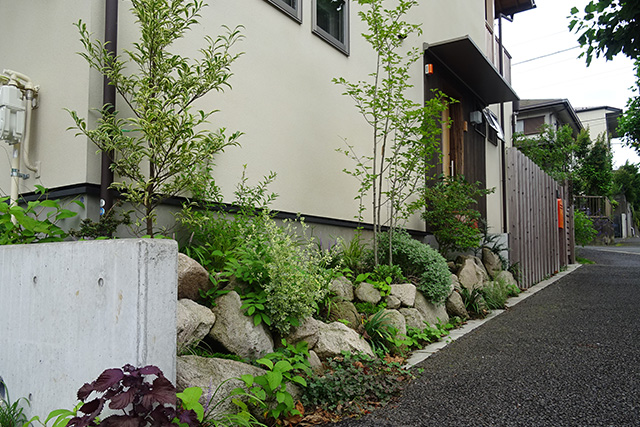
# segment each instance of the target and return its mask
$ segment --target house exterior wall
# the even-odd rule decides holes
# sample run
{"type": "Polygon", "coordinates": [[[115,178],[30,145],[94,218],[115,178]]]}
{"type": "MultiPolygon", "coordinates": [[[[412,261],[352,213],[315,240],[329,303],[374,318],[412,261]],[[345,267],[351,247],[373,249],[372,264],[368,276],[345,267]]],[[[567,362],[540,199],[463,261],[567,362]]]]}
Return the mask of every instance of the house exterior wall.
{"type": "MultiPolygon", "coordinates": [[[[354,163],[334,150],[346,147],[344,140],[366,154],[372,131],[358,113],[351,98],[341,95],[342,88],[330,82],[333,77],[343,77],[350,81],[365,79],[374,68],[375,56],[361,36],[365,29],[357,14],[360,6],[350,1],[350,56],[345,55],[312,33],[312,2],[303,2],[301,25],[264,0],[233,1],[214,0],[202,12],[201,23],[176,44],[176,52],[196,58],[205,35],[219,35],[221,25],[243,25],[245,38],[235,49],[246,53],[233,65],[232,89],[222,93],[212,93],[197,102],[196,108],[221,110],[211,118],[211,129],[226,127],[228,131],[242,131],[241,148],[228,148],[217,160],[216,178],[229,203],[245,163],[250,181],[255,182],[272,170],[279,175],[270,189],[280,195],[272,207],[277,210],[351,221],[357,213],[357,181],[343,173],[343,169],[353,169],[354,163]]],[[[76,111],[93,122],[102,103],[102,79],[76,52],[83,50],[73,23],[82,19],[98,39],[104,35],[104,2],[80,0],[51,0],[46,2],[4,2],[0,23],[6,34],[26,34],[13,42],[0,44],[0,69],[11,68],[28,75],[40,86],[40,105],[33,115],[32,161],[43,161],[40,181],[31,178],[21,183],[20,192],[32,191],[34,183],[53,188],[84,183],[99,184],[99,156],[91,143],[66,128],[74,124],[65,108],[76,111]],[[33,29],[54,28],[46,38],[37,31],[25,31],[25,27],[33,29]]],[[[439,0],[420,3],[406,20],[422,23],[424,35],[405,39],[406,48],[468,35],[480,46],[486,46],[485,2],[481,0],[439,0]]],[[[131,1],[124,0],[119,3],[118,51],[129,48],[136,39],[137,30],[130,13],[131,1]]],[[[423,98],[422,63],[417,63],[412,70],[414,88],[409,95],[419,103],[423,98]]],[[[486,170],[493,170],[500,161],[497,147],[486,146],[486,170]]],[[[0,192],[9,193],[8,160],[0,168],[0,192]]],[[[495,193],[486,212],[491,222],[497,222],[499,207],[495,193]]],[[[501,183],[493,172],[487,176],[487,187],[495,187],[501,183]]],[[[407,225],[411,228],[423,229],[422,221],[416,217],[407,225]]],[[[369,209],[364,220],[371,220],[369,209]]]]}
{"type": "Polygon", "coordinates": [[[595,140],[598,136],[607,134],[607,123],[606,116],[607,110],[603,108],[604,109],[598,109],[581,111],[577,112],[577,114],[583,124],[585,128],[589,130],[589,134],[592,140],[595,140]]]}

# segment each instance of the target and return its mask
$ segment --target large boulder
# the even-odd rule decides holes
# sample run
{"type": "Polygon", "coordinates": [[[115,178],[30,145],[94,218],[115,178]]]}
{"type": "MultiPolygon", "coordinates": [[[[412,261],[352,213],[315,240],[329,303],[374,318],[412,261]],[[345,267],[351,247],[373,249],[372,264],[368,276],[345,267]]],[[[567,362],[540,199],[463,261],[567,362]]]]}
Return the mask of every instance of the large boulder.
{"type": "MultiPolygon", "coordinates": [[[[216,358],[209,358],[190,355],[186,356],[177,356],[176,367],[176,386],[179,391],[189,387],[200,387],[203,391],[200,403],[207,407],[212,407],[230,394],[233,389],[246,386],[240,378],[242,375],[249,374],[255,376],[265,375],[266,371],[254,366],[236,361],[216,358]],[[220,388],[215,395],[211,396],[219,386],[220,388]],[[208,399],[212,399],[210,406],[208,399]]],[[[228,399],[215,408],[214,414],[235,413],[238,407],[228,399]]]]}
{"type": "Polygon", "coordinates": [[[375,288],[372,284],[365,282],[361,282],[358,286],[355,291],[355,297],[359,300],[363,302],[368,302],[373,304],[377,304],[382,298],[379,290],[375,288]]]}
{"type": "Polygon", "coordinates": [[[406,284],[392,284],[391,287],[390,295],[397,297],[401,302],[402,305],[406,307],[413,307],[415,303],[415,296],[417,291],[415,285],[408,283],[406,284]]]}
{"type": "Polygon", "coordinates": [[[200,298],[200,290],[205,291],[209,290],[213,285],[209,279],[209,274],[205,268],[201,266],[198,262],[184,254],[178,252],[178,286],[177,295],[178,299],[187,298],[196,301],[200,298]]]}
{"type": "Polygon", "coordinates": [[[495,277],[495,281],[502,281],[504,284],[518,286],[518,284],[512,273],[508,271],[502,271],[495,277]]]}
{"type": "MultiPolygon", "coordinates": [[[[200,402],[203,406],[213,408],[213,414],[223,414],[236,413],[239,408],[229,399],[223,401],[235,388],[245,388],[244,382],[240,380],[241,376],[247,374],[255,376],[260,376],[266,374],[266,370],[247,364],[231,360],[215,358],[207,358],[196,356],[178,356],[176,366],[176,384],[178,391],[190,387],[201,387],[203,392],[200,402]],[[217,402],[222,402],[216,407],[217,402]]],[[[286,390],[291,394],[295,401],[299,399],[301,395],[300,389],[293,384],[287,384],[286,390]]],[[[257,419],[263,419],[261,408],[250,408],[257,419]]],[[[246,404],[248,399],[240,397],[246,404]]]]}
{"type": "Polygon", "coordinates": [[[318,332],[318,339],[316,344],[313,349],[321,359],[330,357],[339,356],[342,351],[348,351],[352,353],[362,353],[373,357],[374,354],[369,344],[360,335],[350,328],[339,322],[335,322],[328,324],[322,324],[318,332]]]}
{"type": "Polygon", "coordinates": [[[457,316],[464,320],[468,319],[469,315],[465,307],[464,301],[461,296],[458,292],[453,292],[448,298],[446,302],[446,307],[447,313],[451,316],[457,316]]]}
{"type": "Polygon", "coordinates": [[[502,262],[497,254],[493,252],[488,248],[484,247],[486,248],[482,248],[482,262],[490,278],[495,279],[498,274],[502,271],[502,262]]]}
{"type": "Polygon", "coordinates": [[[471,256],[459,256],[456,263],[460,265],[457,275],[461,286],[471,291],[477,288],[481,288],[485,282],[489,280],[489,278],[485,268],[481,261],[477,257],[471,256]]]}
{"type": "Polygon", "coordinates": [[[345,324],[356,331],[361,325],[361,318],[355,306],[352,302],[346,301],[339,301],[331,304],[331,309],[329,313],[329,319],[332,321],[337,321],[342,320],[348,322],[345,324]]]}
{"type": "Polygon", "coordinates": [[[385,297],[385,301],[387,308],[392,309],[397,309],[401,307],[402,303],[402,301],[397,297],[393,295],[389,295],[385,297]]]}
{"type": "Polygon", "coordinates": [[[313,348],[316,344],[318,339],[318,332],[320,328],[324,323],[312,317],[304,319],[300,326],[292,328],[289,335],[286,337],[286,341],[290,344],[296,344],[301,341],[306,341],[309,349],[313,348]]]}
{"type": "Polygon", "coordinates": [[[405,317],[406,328],[411,327],[419,330],[423,330],[426,326],[424,317],[423,316],[418,309],[414,308],[402,308],[398,311],[405,317]]]}
{"type": "MultiPolygon", "coordinates": [[[[392,310],[386,309],[384,312],[385,320],[384,318],[385,323],[391,326],[397,330],[399,335],[406,335],[406,322],[405,318],[400,311],[396,310],[392,310]]],[[[374,316],[373,314],[370,318],[374,316]]]]}
{"type": "Polygon", "coordinates": [[[420,313],[424,319],[430,326],[434,326],[438,323],[444,324],[448,322],[449,318],[446,309],[445,305],[436,305],[427,300],[421,292],[416,293],[415,307],[420,313]]]}
{"type": "Polygon", "coordinates": [[[177,332],[177,347],[178,353],[190,347],[199,343],[210,331],[215,321],[216,317],[210,308],[201,305],[189,299],[179,299],[177,306],[177,316],[176,320],[177,332]]]}
{"type": "Polygon", "coordinates": [[[353,284],[347,279],[343,276],[341,276],[332,280],[329,286],[329,290],[345,301],[353,301],[354,295],[353,284]]]}
{"type": "Polygon", "coordinates": [[[252,317],[246,316],[241,308],[242,303],[239,294],[234,291],[232,291],[216,299],[216,306],[212,309],[216,317],[216,321],[210,331],[209,336],[221,344],[229,351],[246,359],[254,360],[274,351],[274,343],[269,331],[266,326],[262,323],[256,326],[252,317]]]}

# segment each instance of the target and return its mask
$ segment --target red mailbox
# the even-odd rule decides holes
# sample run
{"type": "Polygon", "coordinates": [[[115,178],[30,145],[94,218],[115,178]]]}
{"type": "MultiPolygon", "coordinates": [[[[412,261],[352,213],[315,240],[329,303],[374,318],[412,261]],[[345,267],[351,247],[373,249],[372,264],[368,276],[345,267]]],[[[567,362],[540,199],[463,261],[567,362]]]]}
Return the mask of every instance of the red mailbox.
{"type": "Polygon", "coordinates": [[[558,219],[558,225],[559,229],[563,229],[564,227],[564,217],[563,200],[560,198],[557,199],[558,219]]]}

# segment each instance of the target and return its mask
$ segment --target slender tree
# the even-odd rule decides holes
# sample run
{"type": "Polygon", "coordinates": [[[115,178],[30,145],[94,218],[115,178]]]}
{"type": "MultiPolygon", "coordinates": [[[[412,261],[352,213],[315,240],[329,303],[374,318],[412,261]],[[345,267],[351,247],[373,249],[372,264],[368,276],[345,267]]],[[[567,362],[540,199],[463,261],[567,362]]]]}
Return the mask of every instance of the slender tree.
{"type": "Polygon", "coordinates": [[[404,40],[411,34],[421,35],[420,25],[408,23],[402,19],[418,2],[414,0],[397,0],[393,9],[385,9],[383,0],[358,0],[358,4],[364,8],[358,14],[369,30],[362,35],[376,54],[375,67],[367,81],[349,82],[343,78],[337,78],[333,81],[345,88],[344,94],[352,97],[358,110],[371,128],[371,138],[370,151],[364,154],[358,151],[355,146],[347,143],[347,149],[338,149],[355,162],[355,169],[344,171],[360,180],[358,196],[360,206],[357,217],[359,221],[363,221],[364,199],[370,195],[373,221],[375,263],[378,264],[377,237],[384,225],[391,226],[391,232],[413,213],[406,202],[423,181],[438,147],[437,135],[441,132],[440,117],[447,104],[445,97],[439,95],[424,105],[409,99],[406,94],[413,87],[410,83],[410,68],[423,56],[416,46],[405,51],[404,40]],[[389,213],[389,221],[383,221],[383,212],[387,208],[389,213]]]}
{"type": "Polygon", "coordinates": [[[165,200],[189,190],[213,187],[211,173],[214,156],[229,146],[237,145],[239,131],[227,136],[224,128],[212,132],[203,128],[214,111],[195,110],[191,107],[195,101],[213,91],[222,91],[230,87],[231,65],[240,55],[231,53],[232,46],[242,38],[239,27],[232,30],[225,27],[227,33],[214,38],[206,37],[206,46],[200,50],[201,58],[193,60],[171,51],[174,43],[196,24],[205,5],[203,0],[132,0],[132,12],[139,27],[140,39],[120,56],[111,55],[104,45],[93,38],[82,21],[76,23],[84,49],[81,55],[92,68],[107,76],[130,111],[130,115],[121,115],[108,109],[101,110],[102,116],[93,130],[75,111],[69,111],[75,122],[75,129],[95,143],[100,150],[114,153],[112,168],[120,179],[112,185],[140,212],[138,225],[144,229],[147,235],[153,236],[157,207],[165,200]]]}

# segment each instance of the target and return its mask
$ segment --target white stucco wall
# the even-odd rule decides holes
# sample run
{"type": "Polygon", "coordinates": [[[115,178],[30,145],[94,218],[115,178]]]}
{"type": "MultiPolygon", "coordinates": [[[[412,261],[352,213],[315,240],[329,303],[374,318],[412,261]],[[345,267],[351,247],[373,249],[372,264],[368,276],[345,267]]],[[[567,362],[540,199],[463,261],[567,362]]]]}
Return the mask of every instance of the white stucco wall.
{"type": "MultiPolygon", "coordinates": [[[[211,128],[226,127],[229,131],[242,131],[241,148],[229,148],[217,161],[216,178],[226,194],[226,201],[232,201],[232,193],[241,175],[242,165],[247,164],[250,180],[256,182],[270,171],[275,171],[279,177],[270,189],[279,194],[273,209],[348,220],[357,214],[357,181],[341,172],[344,168],[353,169],[353,162],[334,150],[345,147],[345,140],[365,154],[369,151],[371,131],[348,97],[341,95],[342,89],[331,82],[332,78],[341,76],[351,81],[367,78],[374,68],[374,54],[360,35],[366,29],[357,16],[359,6],[351,2],[350,25],[350,56],[346,56],[312,33],[312,12],[310,3],[304,1],[302,25],[296,22],[263,0],[213,0],[202,13],[201,24],[176,45],[176,51],[195,57],[205,35],[218,35],[222,23],[229,26],[244,25],[245,40],[236,47],[245,54],[233,65],[232,90],[208,95],[198,102],[197,108],[222,110],[212,117],[211,128]]],[[[0,44],[0,68],[13,68],[31,76],[42,87],[40,107],[34,114],[34,148],[31,159],[42,161],[42,185],[50,188],[84,182],[99,183],[99,159],[92,144],[66,130],[72,123],[64,108],[76,110],[83,116],[96,117],[90,110],[101,106],[102,79],[75,53],[82,49],[73,23],[82,18],[97,37],[103,38],[104,2],[80,0],[51,0],[47,2],[5,2],[0,17],[0,26],[8,34],[19,34],[24,29],[23,18],[34,28],[52,28],[46,38],[36,31],[15,42],[0,44]]],[[[485,45],[484,0],[439,0],[421,3],[407,20],[423,23],[423,36],[405,39],[406,48],[450,39],[469,34],[481,48],[485,45]]],[[[137,35],[128,0],[119,1],[119,51],[130,47],[137,35]]],[[[414,89],[410,96],[417,101],[423,100],[422,62],[412,69],[414,89]]],[[[0,160],[0,192],[9,192],[9,160],[0,160]]],[[[36,180],[30,179],[20,188],[28,192],[36,180]]],[[[421,221],[416,219],[408,225],[421,228],[421,221]]]]}

